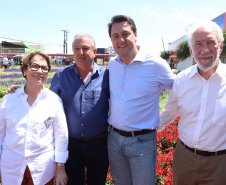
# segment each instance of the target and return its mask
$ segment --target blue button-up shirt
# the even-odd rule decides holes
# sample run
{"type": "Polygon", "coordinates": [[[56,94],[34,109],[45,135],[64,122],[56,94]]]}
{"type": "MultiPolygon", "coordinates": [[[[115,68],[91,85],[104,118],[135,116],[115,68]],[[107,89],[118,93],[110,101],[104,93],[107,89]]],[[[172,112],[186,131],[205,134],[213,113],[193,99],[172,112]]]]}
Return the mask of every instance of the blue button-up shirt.
{"type": "Polygon", "coordinates": [[[69,135],[71,137],[79,139],[86,139],[94,137],[106,131],[107,131],[108,126],[107,122],[109,106],[108,102],[109,96],[109,73],[107,69],[101,67],[94,63],[94,67],[92,72],[85,84],[82,78],[77,70],[76,65],[69,66],[58,71],[54,76],[51,85],[50,89],[59,95],[62,99],[67,120],[69,135]]]}
{"type": "Polygon", "coordinates": [[[138,131],[144,129],[154,129],[158,127],[159,121],[159,102],[160,92],[161,88],[171,89],[174,78],[175,77],[166,61],[157,56],[148,55],[142,51],[142,46],[136,57],[127,65],[121,61],[120,57],[118,56],[114,59],[110,61],[109,65],[110,91],[110,115],[108,121],[112,126],[121,130],[128,131],[138,131]]]}

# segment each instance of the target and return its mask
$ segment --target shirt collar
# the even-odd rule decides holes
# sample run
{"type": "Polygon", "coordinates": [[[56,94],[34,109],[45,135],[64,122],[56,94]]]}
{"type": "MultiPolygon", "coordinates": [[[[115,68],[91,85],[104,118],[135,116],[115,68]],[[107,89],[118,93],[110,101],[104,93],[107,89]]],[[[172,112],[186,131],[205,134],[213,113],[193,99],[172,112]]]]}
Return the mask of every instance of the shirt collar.
{"type": "MultiPolygon", "coordinates": [[[[224,65],[226,64],[222,64],[222,63],[219,58],[219,64],[215,73],[219,75],[225,82],[226,80],[226,69],[225,71],[226,67],[224,65]]],[[[196,63],[192,68],[191,71],[189,78],[191,78],[196,74],[198,74],[198,67],[196,63]]]]}
{"type": "MultiPolygon", "coordinates": [[[[143,53],[143,50],[141,46],[140,47],[137,54],[133,60],[128,64],[130,64],[136,61],[137,62],[144,62],[145,60],[145,56],[146,56],[144,51],[143,53]]],[[[116,61],[121,62],[123,63],[120,58],[118,54],[115,59],[116,61]]]]}
{"type": "MultiPolygon", "coordinates": [[[[23,94],[21,95],[26,95],[25,91],[24,90],[24,89],[26,85],[26,83],[24,86],[17,89],[15,93],[17,93],[17,95],[23,94]]],[[[43,84],[43,88],[40,93],[40,95],[45,94],[46,94],[47,89],[44,87],[44,86],[43,84]]]]}
{"type": "MultiPolygon", "coordinates": [[[[96,73],[96,72],[100,73],[98,72],[101,71],[101,66],[97,65],[94,61],[94,66],[92,72],[91,73],[92,75],[96,73]]],[[[77,74],[79,74],[78,69],[77,71],[77,66],[74,64],[72,67],[77,74]]]]}
{"type": "Polygon", "coordinates": [[[219,64],[217,68],[216,73],[217,74],[225,81],[226,81],[226,65],[221,62],[219,58],[219,64]]]}
{"type": "Polygon", "coordinates": [[[190,76],[189,74],[189,79],[190,79],[196,74],[198,74],[198,70],[197,65],[196,63],[191,69],[190,76]]]}

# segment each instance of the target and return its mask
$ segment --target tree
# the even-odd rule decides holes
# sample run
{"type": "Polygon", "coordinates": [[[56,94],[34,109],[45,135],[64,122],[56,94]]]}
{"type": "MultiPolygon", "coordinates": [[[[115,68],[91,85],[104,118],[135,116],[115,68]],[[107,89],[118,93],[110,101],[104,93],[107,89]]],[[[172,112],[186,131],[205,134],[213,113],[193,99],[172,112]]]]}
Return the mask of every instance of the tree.
{"type": "Polygon", "coordinates": [[[182,41],[184,42],[179,43],[175,52],[176,55],[178,59],[179,60],[183,61],[185,59],[190,56],[189,46],[187,41],[182,41]]]}
{"type": "Polygon", "coordinates": [[[223,44],[223,50],[221,54],[222,56],[225,55],[226,55],[226,29],[224,29],[223,32],[224,41],[223,44]]]}
{"type": "Polygon", "coordinates": [[[168,60],[170,55],[169,52],[170,51],[162,51],[160,56],[161,56],[163,59],[168,60]]]}

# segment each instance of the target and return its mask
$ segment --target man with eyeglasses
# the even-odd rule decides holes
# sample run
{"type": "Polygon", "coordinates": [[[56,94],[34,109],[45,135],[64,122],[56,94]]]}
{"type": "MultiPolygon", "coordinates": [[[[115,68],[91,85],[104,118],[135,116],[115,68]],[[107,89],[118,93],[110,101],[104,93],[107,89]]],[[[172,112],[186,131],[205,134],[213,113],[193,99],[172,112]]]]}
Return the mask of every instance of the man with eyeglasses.
{"type": "Polygon", "coordinates": [[[109,106],[108,104],[109,94],[109,75],[108,70],[97,65],[94,61],[97,49],[94,38],[87,34],[79,34],[76,35],[72,44],[74,55],[75,64],[60,70],[54,75],[50,89],[59,95],[62,99],[67,120],[69,135],[69,144],[68,148],[69,152],[69,158],[66,164],[66,170],[68,177],[68,185],[84,185],[85,181],[85,166],[87,169],[87,181],[88,185],[105,185],[106,177],[109,165],[108,161],[107,140],[107,130],[108,126],[107,122],[109,106]]]}

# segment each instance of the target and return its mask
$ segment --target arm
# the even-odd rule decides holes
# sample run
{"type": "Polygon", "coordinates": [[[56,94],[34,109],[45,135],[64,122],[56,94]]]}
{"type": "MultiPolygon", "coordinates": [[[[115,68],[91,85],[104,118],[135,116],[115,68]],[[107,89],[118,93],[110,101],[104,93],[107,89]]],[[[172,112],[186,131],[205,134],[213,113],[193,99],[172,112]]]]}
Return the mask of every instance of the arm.
{"type": "Polygon", "coordinates": [[[179,114],[178,97],[177,92],[178,94],[178,86],[177,77],[174,82],[172,90],[167,102],[162,111],[160,114],[160,121],[158,129],[158,131],[160,131],[164,130],[165,126],[170,124],[179,114]]]}
{"type": "Polygon", "coordinates": [[[52,80],[50,90],[54,92],[60,96],[61,91],[60,84],[60,80],[59,75],[60,75],[57,71],[57,74],[56,72],[52,80]]]}
{"type": "Polygon", "coordinates": [[[55,148],[55,161],[57,164],[54,180],[54,181],[56,184],[57,185],[61,182],[67,183],[67,176],[65,171],[64,162],[65,164],[68,157],[68,149],[67,151],[68,143],[68,132],[66,120],[64,112],[62,103],[60,97],[57,106],[58,107],[54,118],[54,128],[55,148]]]}
{"type": "Polygon", "coordinates": [[[171,90],[172,89],[172,85],[176,76],[172,71],[167,62],[166,61],[162,59],[161,66],[159,73],[159,81],[161,85],[162,88],[165,89],[171,90]]]}
{"type": "MultiPolygon", "coordinates": [[[[2,102],[0,108],[0,159],[1,159],[2,147],[2,142],[5,136],[6,130],[6,124],[5,115],[6,111],[5,106],[5,101],[6,95],[2,100],[2,102]]],[[[0,170],[0,184],[1,182],[1,168],[0,170]]],[[[0,166],[1,164],[1,160],[0,161],[0,166]]]]}
{"type": "Polygon", "coordinates": [[[16,85],[14,85],[12,86],[6,90],[6,94],[13,93],[15,93],[16,89],[17,89],[21,86],[16,85]]]}

